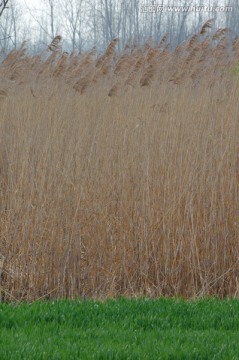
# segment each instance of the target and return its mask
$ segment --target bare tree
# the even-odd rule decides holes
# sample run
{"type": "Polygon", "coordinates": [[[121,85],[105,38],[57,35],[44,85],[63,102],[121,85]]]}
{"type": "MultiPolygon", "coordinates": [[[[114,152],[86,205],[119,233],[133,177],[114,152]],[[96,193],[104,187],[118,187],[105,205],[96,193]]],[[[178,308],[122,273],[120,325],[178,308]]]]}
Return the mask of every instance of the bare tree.
{"type": "Polygon", "coordinates": [[[50,21],[51,37],[54,38],[55,36],[55,1],[53,0],[45,0],[45,1],[47,5],[48,7],[49,5],[50,13],[49,15],[50,21]]]}
{"type": "Polygon", "coordinates": [[[84,17],[83,15],[85,12],[85,8],[83,5],[86,3],[82,0],[62,0],[62,12],[61,16],[63,20],[62,25],[65,30],[66,36],[70,39],[72,46],[72,50],[76,49],[81,52],[83,44],[83,21],[84,17]]]}
{"type": "Polygon", "coordinates": [[[2,16],[4,10],[8,8],[7,5],[9,1],[10,0],[3,0],[2,2],[1,0],[0,7],[0,16],[2,16]]]}
{"type": "Polygon", "coordinates": [[[16,0],[12,0],[11,2],[10,9],[10,13],[12,21],[12,39],[13,45],[16,49],[18,41],[18,37],[20,37],[21,30],[20,28],[22,25],[20,21],[22,17],[23,13],[22,7],[18,1],[16,0]]]}
{"type": "Polygon", "coordinates": [[[11,45],[11,34],[13,26],[13,23],[11,13],[8,11],[3,13],[3,9],[1,12],[0,30],[0,34],[1,48],[2,48],[4,53],[7,53],[9,49],[10,51],[11,45]]]}

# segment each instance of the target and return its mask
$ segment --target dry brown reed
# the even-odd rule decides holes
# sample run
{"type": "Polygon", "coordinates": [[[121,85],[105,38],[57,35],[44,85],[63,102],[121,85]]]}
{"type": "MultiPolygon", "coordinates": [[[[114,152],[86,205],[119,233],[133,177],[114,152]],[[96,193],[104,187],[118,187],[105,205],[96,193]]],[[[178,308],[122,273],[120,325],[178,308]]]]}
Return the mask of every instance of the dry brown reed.
{"type": "Polygon", "coordinates": [[[60,45],[62,38],[62,36],[61,35],[57,35],[56,38],[55,36],[51,43],[48,47],[48,50],[53,51],[51,52],[59,51],[61,47],[61,43],[60,45]]]}
{"type": "MultiPolygon", "coordinates": [[[[95,51],[83,55],[71,54],[66,56],[54,51],[47,59],[31,58],[22,49],[12,52],[0,66],[0,76],[7,89],[0,92],[0,205],[1,209],[0,230],[0,247],[1,297],[5,300],[13,301],[63,297],[103,298],[120,296],[183,296],[189,298],[216,294],[221,297],[238,295],[239,263],[239,124],[238,79],[229,66],[234,63],[238,40],[234,44],[230,59],[223,39],[227,32],[221,30],[212,42],[198,34],[174,51],[165,50],[166,36],[158,47],[150,41],[142,48],[125,49],[123,54],[116,54],[116,39],[108,48],[105,54],[97,58],[95,51]]],[[[211,25],[209,21],[201,30],[202,36],[211,25]]]]}
{"type": "Polygon", "coordinates": [[[211,29],[213,23],[215,19],[211,19],[209,20],[205,23],[203,25],[200,32],[200,35],[202,35],[206,34],[209,29],[211,29]]]}

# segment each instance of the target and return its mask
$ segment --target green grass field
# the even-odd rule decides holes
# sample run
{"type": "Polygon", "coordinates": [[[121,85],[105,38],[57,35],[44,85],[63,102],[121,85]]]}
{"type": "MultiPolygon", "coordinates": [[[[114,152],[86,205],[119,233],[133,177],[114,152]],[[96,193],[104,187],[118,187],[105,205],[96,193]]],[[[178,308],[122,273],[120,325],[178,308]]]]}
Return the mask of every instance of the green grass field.
{"type": "Polygon", "coordinates": [[[212,299],[189,301],[161,298],[157,300],[129,300],[122,298],[117,300],[109,300],[105,302],[87,301],[72,301],[38,302],[30,304],[0,304],[0,359],[35,359],[130,359],[239,359],[239,300],[222,300],[212,299]]]}

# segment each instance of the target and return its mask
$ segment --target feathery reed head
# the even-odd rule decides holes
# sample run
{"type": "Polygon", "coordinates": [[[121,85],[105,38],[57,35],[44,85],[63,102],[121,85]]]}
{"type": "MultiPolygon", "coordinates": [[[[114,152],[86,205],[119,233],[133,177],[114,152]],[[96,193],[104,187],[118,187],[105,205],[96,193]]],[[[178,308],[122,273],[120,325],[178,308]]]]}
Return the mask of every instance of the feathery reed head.
{"type": "Polygon", "coordinates": [[[57,35],[52,41],[50,45],[48,46],[48,50],[53,51],[51,52],[59,51],[61,46],[60,43],[62,39],[62,36],[61,35],[57,35]]]}

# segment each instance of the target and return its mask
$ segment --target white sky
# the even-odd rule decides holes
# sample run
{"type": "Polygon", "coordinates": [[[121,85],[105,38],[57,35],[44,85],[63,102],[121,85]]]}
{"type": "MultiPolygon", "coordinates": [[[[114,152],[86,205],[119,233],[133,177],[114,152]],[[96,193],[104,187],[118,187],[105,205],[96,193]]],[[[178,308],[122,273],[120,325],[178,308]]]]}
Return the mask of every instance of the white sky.
{"type": "Polygon", "coordinates": [[[20,0],[23,4],[24,5],[26,4],[30,7],[40,7],[41,3],[41,1],[39,0],[27,0],[23,1],[25,0],[20,0]]]}
{"type": "MultiPolygon", "coordinates": [[[[43,1],[41,0],[18,0],[22,5],[23,9],[25,9],[27,7],[31,9],[40,9],[44,6],[42,6],[43,1]]],[[[27,9],[26,10],[27,12],[27,9]]]]}

